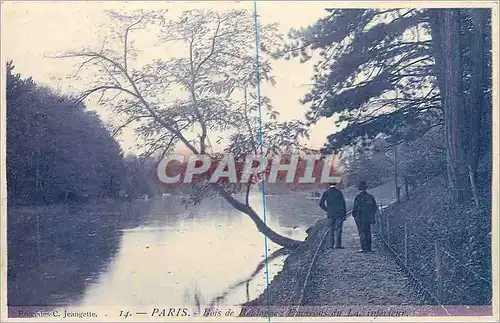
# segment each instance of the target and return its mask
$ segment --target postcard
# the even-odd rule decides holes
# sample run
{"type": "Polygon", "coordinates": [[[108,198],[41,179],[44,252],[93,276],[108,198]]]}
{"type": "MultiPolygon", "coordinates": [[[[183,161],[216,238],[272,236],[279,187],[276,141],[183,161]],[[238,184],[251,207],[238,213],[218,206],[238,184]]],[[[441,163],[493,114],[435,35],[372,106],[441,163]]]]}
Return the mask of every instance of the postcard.
{"type": "Polygon", "coordinates": [[[499,207],[498,2],[248,1],[3,1],[1,5],[1,246],[1,321],[13,321],[211,321],[272,322],[285,321],[396,321],[499,322],[499,207]]]}

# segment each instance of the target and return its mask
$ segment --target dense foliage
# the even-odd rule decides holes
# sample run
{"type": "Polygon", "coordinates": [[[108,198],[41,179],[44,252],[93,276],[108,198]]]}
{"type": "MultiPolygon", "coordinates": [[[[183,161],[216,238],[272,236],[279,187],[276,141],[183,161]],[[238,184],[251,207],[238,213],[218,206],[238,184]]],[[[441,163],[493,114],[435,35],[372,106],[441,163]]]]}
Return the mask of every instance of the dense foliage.
{"type": "Polygon", "coordinates": [[[110,135],[96,113],[87,110],[83,104],[75,105],[74,100],[37,84],[30,78],[24,78],[14,72],[14,64],[10,61],[7,65],[7,89],[6,93],[7,107],[7,186],[9,203],[46,203],[69,200],[83,200],[91,198],[116,196],[119,191],[124,170],[120,146],[110,135]]]}
{"type": "Polygon", "coordinates": [[[329,135],[323,151],[341,150],[346,157],[347,175],[375,181],[381,169],[393,166],[392,174],[397,188],[401,188],[401,176],[406,184],[419,185],[409,200],[391,207],[389,211],[393,227],[393,239],[402,251],[405,225],[411,229],[411,243],[419,246],[421,252],[412,252],[409,268],[428,286],[435,286],[434,257],[424,258],[434,253],[434,242],[441,244],[446,251],[462,250],[444,261],[446,288],[443,304],[491,304],[491,200],[492,148],[491,9],[458,9],[365,9],[355,10],[333,9],[311,26],[290,32],[290,42],[282,46],[276,53],[277,57],[291,58],[301,56],[302,62],[311,59],[313,51],[319,51],[320,59],[316,64],[312,90],[301,101],[309,106],[308,119],[312,125],[322,118],[337,117],[337,125],[340,130],[329,135]],[[386,161],[381,156],[389,157],[386,161]]]}
{"type": "Polygon", "coordinates": [[[418,151],[430,158],[418,158],[417,154],[401,155],[398,161],[412,166],[414,175],[422,170],[424,177],[442,170],[443,160],[448,164],[450,191],[457,191],[454,182],[460,180],[459,190],[471,192],[477,202],[476,173],[479,158],[491,149],[491,10],[485,9],[428,10],[423,9],[328,9],[323,17],[309,27],[290,30],[289,41],[276,50],[275,57],[289,59],[300,56],[302,62],[319,57],[315,64],[312,89],[302,98],[302,103],[309,107],[307,117],[311,125],[323,118],[336,117],[336,124],[339,130],[328,135],[324,151],[338,151],[350,147],[367,151],[382,138],[388,147],[402,144],[419,147],[418,151]],[[442,145],[443,150],[433,150],[432,154],[422,147],[430,148],[442,145]],[[454,28],[448,30],[446,22],[450,16],[454,28]],[[471,184],[466,184],[470,177],[471,184]]]}
{"type": "Polygon", "coordinates": [[[292,41],[278,50],[276,56],[288,58],[300,55],[304,61],[310,59],[314,53],[319,52],[319,61],[315,64],[312,89],[301,102],[309,106],[308,118],[311,124],[324,117],[338,116],[336,124],[343,129],[328,136],[327,150],[337,150],[347,145],[354,145],[362,139],[372,139],[383,133],[393,142],[415,138],[430,129],[442,123],[439,102],[439,94],[436,90],[434,77],[432,72],[433,62],[429,33],[426,28],[427,20],[423,10],[414,9],[364,10],[336,9],[327,11],[327,15],[309,27],[298,30],[292,30],[290,34],[292,41]]]}

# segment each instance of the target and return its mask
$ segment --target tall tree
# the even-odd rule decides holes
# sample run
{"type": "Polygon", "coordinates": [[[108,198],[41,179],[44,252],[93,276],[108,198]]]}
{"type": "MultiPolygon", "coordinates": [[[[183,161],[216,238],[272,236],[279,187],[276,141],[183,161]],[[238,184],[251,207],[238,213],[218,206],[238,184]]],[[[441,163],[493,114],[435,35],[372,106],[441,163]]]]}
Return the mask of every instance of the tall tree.
{"type": "MultiPolygon", "coordinates": [[[[268,58],[261,57],[258,66],[255,57],[255,28],[251,14],[243,10],[233,10],[220,13],[208,10],[196,10],[186,11],[176,19],[168,20],[163,11],[140,11],[129,13],[111,11],[110,15],[113,20],[113,37],[98,50],[84,49],[63,54],[59,57],[82,59],[77,71],[87,70],[95,81],[94,86],[84,92],[80,99],[82,100],[95,93],[100,93],[99,102],[111,108],[117,113],[127,118],[126,122],[116,129],[135,123],[138,136],[148,151],[167,153],[177,144],[184,145],[192,154],[207,154],[217,158],[217,153],[213,148],[213,142],[226,143],[228,148],[224,151],[240,155],[263,151],[263,155],[297,148],[299,138],[307,134],[304,125],[296,121],[281,123],[276,121],[277,115],[266,96],[259,103],[257,85],[259,81],[274,83],[268,58]],[[156,45],[167,50],[183,48],[184,52],[173,55],[169,58],[158,58],[147,64],[140,65],[136,59],[138,50],[131,38],[149,28],[159,28],[159,38],[156,45]],[[259,123],[259,104],[265,113],[262,127],[259,123]],[[258,136],[262,129],[262,143],[258,136]],[[275,148],[266,151],[264,147],[275,148]]],[[[277,244],[287,247],[296,247],[300,242],[280,235],[267,226],[251,206],[248,199],[240,202],[233,194],[241,188],[237,185],[222,185],[201,181],[194,184],[192,191],[195,203],[210,194],[219,194],[236,209],[248,215],[260,231],[277,244]]],[[[262,53],[278,39],[275,25],[259,25],[259,46],[262,53]]],[[[247,197],[250,191],[250,184],[246,189],[247,197]]]]}
{"type": "Polygon", "coordinates": [[[309,27],[291,31],[289,35],[290,41],[282,46],[274,55],[288,59],[301,56],[301,62],[312,58],[312,52],[319,51],[320,59],[315,65],[314,83],[311,91],[301,101],[309,106],[308,118],[312,124],[321,118],[337,116],[336,125],[341,129],[330,135],[324,150],[329,151],[373,141],[381,135],[387,140],[389,145],[415,140],[433,129],[444,127],[447,146],[448,174],[450,190],[457,201],[461,201],[468,196],[469,186],[473,188],[474,201],[479,205],[476,183],[476,172],[480,154],[485,152],[485,143],[491,142],[490,122],[491,110],[491,80],[489,75],[491,68],[490,31],[490,9],[456,9],[452,10],[434,9],[362,9],[356,10],[330,9],[325,16],[309,27]]]}
{"type": "Polygon", "coordinates": [[[394,161],[379,150],[360,146],[343,149],[341,156],[343,179],[343,184],[355,186],[358,185],[361,180],[367,181],[371,188],[372,187],[381,184],[390,176],[394,174],[394,161]]]}
{"type": "Polygon", "coordinates": [[[465,122],[465,104],[463,92],[462,71],[462,63],[460,31],[460,9],[435,9],[430,11],[432,36],[434,51],[434,55],[436,62],[436,72],[439,82],[442,105],[444,113],[446,144],[447,149],[448,179],[449,189],[457,201],[463,201],[466,195],[467,187],[467,166],[465,153],[463,144],[466,134],[464,131],[466,127],[461,127],[465,122]]]}
{"type": "Polygon", "coordinates": [[[122,187],[127,197],[137,197],[145,195],[149,196],[153,196],[155,192],[153,180],[155,171],[154,167],[156,163],[154,160],[146,157],[138,157],[132,154],[129,154],[124,157],[125,174],[122,187]]]}
{"type": "Polygon", "coordinates": [[[491,111],[485,108],[489,89],[491,83],[485,72],[485,66],[489,66],[489,47],[486,40],[491,37],[486,31],[489,13],[488,9],[435,9],[429,11],[435,60],[436,75],[439,81],[442,105],[444,112],[448,168],[448,181],[450,189],[457,201],[462,201],[472,193],[476,206],[480,206],[477,184],[477,170],[481,146],[480,141],[483,125],[482,119],[485,111],[491,111]]]}
{"type": "Polygon", "coordinates": [[[435,127],[442,125],[442,115],[439,103],[439,93],[432,73],[433,59],[430,35],[428,31],[428,19],[423,9],[327,9],[325,16],[309,27],[291,31],[289,35],[290,41],[277,50],[275,56],[287,59],[300,56],[302,61],[308,61],[315,53],[319,53],[319,61],[315,64],[312,89],[301,102],[309,106],[308,119],[313,124],[322,118],[337,117],[336,125],[342,129],[329,136],[325,150],[337,150],[345,146],[357,144],[365,140],[372,140],[380,134],[384,134],[390,142],[398,142],[413,139],[435,127]]]}
{"type": "Polygon", "coordinates": [[[484,110],[489,111],[484,108],[486,101],[488,80],[484,65],[487,60],[488,45],[485,39],[488,39],[486,30],[487,26],[488,11],[483,9],[471,9],[472,22],[471,45],[471,65],[472,67],[470,87],[470,97],[468,107],[469,112],[468,116],[469,128],[470,130],[468,136],[469,140],[467,144],[468,164],[469,179],[476,207],[480,208],[480,203],[477,182],[477,171],[479,163],[481,133],[483,132],[482,121],[484,110]]]}
{"type": "Polygon", "coordinates": [[[74,105],[73,99],[36,84],[31,78],[23,79],[20,74],[15,74],[13,62],[8,62],[7,68],[7,184],[9,203],[43,203],[63,201],[72,198],[78,199],[114,196],[119,189],[122,172],[121,167],[121,149],[95,113],[86,110],[83,104],[74,105]]]}

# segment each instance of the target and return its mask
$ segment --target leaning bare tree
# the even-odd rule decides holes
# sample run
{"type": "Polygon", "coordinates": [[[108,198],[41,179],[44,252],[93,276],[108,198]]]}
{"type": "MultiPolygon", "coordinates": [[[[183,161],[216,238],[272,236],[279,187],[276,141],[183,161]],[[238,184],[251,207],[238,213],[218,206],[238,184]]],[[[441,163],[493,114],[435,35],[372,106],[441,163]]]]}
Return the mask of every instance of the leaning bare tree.
{"type": "MultiPolygon", "coordinates": [[[[256,35],[251,14],[247,11],[235,10],[223,12],[194,10],[183,12],[181,16],[171,20],[166,19],[166,12],[157,11],[109,12],[112,21],[110,37],[99,49],[84,49],[63,54],[58,57],[80,59],[76,76],[88,72],[94,83],[78,98],[83,101],[91,96],[97,97],[98,102],[124,118],[125,122],[114,129],[117,133],[127,126],[135,126],[136,133],[147,154],[159,152],[163,155],[171,151],[177,145],[184,145],[192,154],[206,154],[216,157],[220,152],[214,152],[213,143],[227,143],[227,148],[223,151],[238,156],[253,153],[271,154],[298,149],[300,137],[307,135],[304,125],[298,121],[280,123],[268,97],[259,98],[257,91],[258,81],[274,83],[269,62],[265,59],[256,60],[256,35]],[[155,46],[159,57],[147,63],[142,63],[137,43],[157,30],[155,46]],[[265,113],[259,118],[259,103],[265,113]]],[[[297,247],[301,242],[280,235],[267,226],[250,204],[248,198],[251,188],[256,182],[240,185],[209,184],[207,180],[193,184],[192,199],[196,202],[210,194],[218,194],[234,207],[251,218],[260,232],[279,245],[289,248],[297,247]],[[246,192],[245,201],[241,201],[234,196],[241,189],[246,192]]],[[[265,52],[279,37],[275,25],[259,25],[260,51],[265,52]]]]}

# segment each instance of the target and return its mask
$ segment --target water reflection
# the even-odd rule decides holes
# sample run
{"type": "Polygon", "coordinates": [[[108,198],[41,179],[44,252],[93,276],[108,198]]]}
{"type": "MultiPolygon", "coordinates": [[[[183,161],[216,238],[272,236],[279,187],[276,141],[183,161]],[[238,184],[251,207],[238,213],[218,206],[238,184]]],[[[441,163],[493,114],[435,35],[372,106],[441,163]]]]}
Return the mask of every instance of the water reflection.
{"type": "Polygon", "coordinates": [[[210,308],[221,304],[230,294],[232,292],[238,288],[245,287],[246,298],[246,302],[249,302],[251,300],[250,295],[250,283],[266,268],[266,262],[268,266],[270,265],[281,265],[283,262],[277,262],[277,260],[283,261],[285,256],[291,251],[281,248],[270,254],[263,260],[257,265],[255,269],[249,277],[245,279],[235,283],[227,288],[227,290],[219,296],[213,299],[209,304],[210,308]]]}
{"type": "Polygon", "coordinates": [[[8,305],[42,305],[65,304],[76,301],[82,297],[82,290],[98,278],[101,272],[105,272],[117,252],[122,234],[120,230],[123,226],[133,226],[140,222],[140,214],[148,213],[149,206],[144,204],[116,203],[108,203],[81,205],[63,205],[40,207],[9,208],[7,221],[8,249],[8,305]]]}
{"type": "MultiPolygon", "coordinates": [[[[211,199],[194,208],[185,209],[178,197],[172,196],[167,198],[111,206],[100,209],[69,207],[65,209],[44,210],[43,216],[34,211],[9,210],[9,305],[50,304],[61,303],[84,306],[129,305],[142,305],[197,306],[214,304],[235,305],[256,297],[265,289],[264,240],[250,219],[220,199],[211,199]],[[34,216],[42,220],[42,243],[37,242],[33,220],[34,216]],[[41,243],[42,260],[38,263],[35,251],[41,243]]],[[[267,221],[274,230],[289,237],[300,240],[305,239],[305,229],[324,216],[314,202],[304,198],[305,194],[296,194],[267,197],[267,221]]],[[[280,269],[284,256],[280,255],[268,266],[271,279],[280,269]]],[[[262,216],[261,194],[251,195],[251,203],[262,216]]],[[[268,254],[277,251],[280,247],[268,240],[268,254]]]]}

